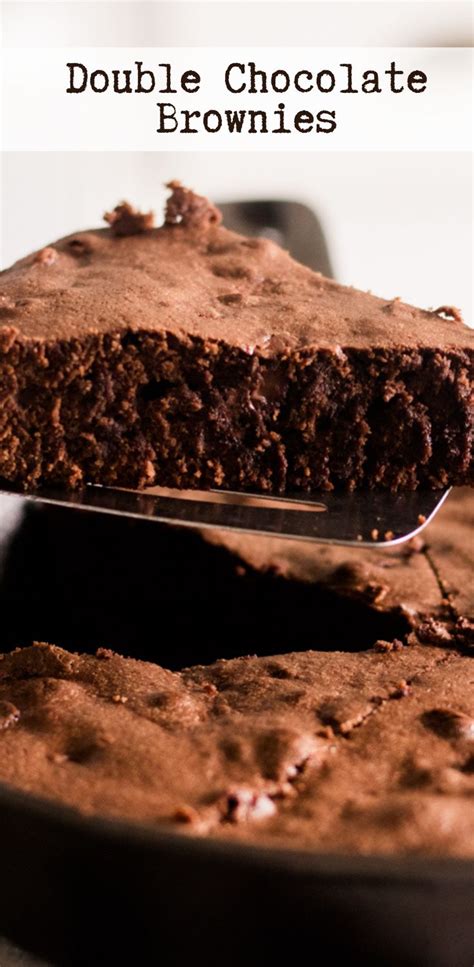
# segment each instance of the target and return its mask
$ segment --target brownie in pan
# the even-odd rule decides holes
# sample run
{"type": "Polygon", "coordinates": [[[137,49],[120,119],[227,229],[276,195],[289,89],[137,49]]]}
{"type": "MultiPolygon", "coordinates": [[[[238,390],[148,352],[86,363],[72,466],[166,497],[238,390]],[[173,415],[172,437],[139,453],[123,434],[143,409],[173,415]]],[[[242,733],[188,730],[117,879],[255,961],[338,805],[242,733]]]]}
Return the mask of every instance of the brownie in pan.
{"type": "MultiPolygon", "coordinates": [[[[139,545],[151,579],[130,604],[149,639],[141,653],[154,662],[122,657],[92,641],[91,655],[42,644],[7,653],[0,663],[1,711],[1,844],[4,871],[0,926],[8,935],[60,963],[131,962],[178,963],[201,943],[210,962],[251,960],[284,952],[302,957],[316,931],[319,944],[356,963],[462,965],[472,949],[473,856],[473,781],[472,548],[469,538],[474,501],[468,491],[452,495],[422,542],[384,552],[313,548],[290,542],[238,539],[131,525],[121,549],[132,554],[139,545]],[[216,609],[194,610],[195,662],[189,663],[191,646],[173,622],[175,607],[159,577],[166,569],[179,584],[182,610],[193,609],[195,573],[207,572],[216,609]],[[248,603],[254,593],[269,604],[278,598],[300,605],[301,650],[289,626],[262,641],[265,607],[254,617],[248,603]],[[240,657],[225,659],[227,630],[234,655],[232,598],[247,603],[239,625],[240,657]],[[212,623],[218,624],[221,661],[200,643],[212,623]],[[174,672],[159,657],[170,653],[173,636],[174,672]],[[331,628],[331,615],[338,610],[345,619],[331,628]],[[227,596],[220,609],[215,602],[220,591],[227,596]]],[[[89,626],[94,638],[93,607],[81,621],[79,601],[107,561],[116,581],[114,520],[76,515],[87,545],[93,529],[108,540],[93,573],[81,578],[80,543],[77,560],[77,611],[68,605],[69,617],[78,615],[77,647],[89,626]]],[[[29,514],[16,540],[59,531],[42,562],[59,602],[62,594],[58,565],[69,537],[61,510],[29,514]]],[[[15,540],[7,555],[3,594],[8,616],[8,572],[16,556],[15,540]]],[[[120,622],[115,623],[109,644],[119,649],[120,622]]],[[[118,601],[125,588],[119,581],[108,602],[118,601]]]]}

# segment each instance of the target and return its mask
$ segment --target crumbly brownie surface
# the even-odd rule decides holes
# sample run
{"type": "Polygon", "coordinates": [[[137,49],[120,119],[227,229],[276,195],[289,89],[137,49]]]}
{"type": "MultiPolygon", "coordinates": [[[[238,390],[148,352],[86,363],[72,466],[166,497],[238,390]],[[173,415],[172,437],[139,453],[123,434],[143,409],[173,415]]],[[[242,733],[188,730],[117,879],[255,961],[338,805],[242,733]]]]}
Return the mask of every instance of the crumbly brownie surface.
{"type": "Polygon", "coordinates": [[[218,209],[175,183],[163,228],[153,229],[151,215],[141,215],[125,204],[107,217],[110,228],[70,236],[17,263],[0,275],[0,478],[27,486],[49,481],[75,486],[86,480],[107,484],[185,486],[222,486],[281,491],[366,487],[410,488],[472,482],[472,397],[474,333],[462,324],[458,310],[445,307],[431,313],[342,286],[302,267],[269,240],[244,238],[221,227],[218,209]]]}
{"type": "Polygon", "coordinates": [[[97,657],[74,655],[46,644],[7,654],[0,663],[0,778],[13,786],[65,803],[85,813],[127,818],[204,835],[333,852],[372,853],[425,853],[431,855],[474,855],[474,815],[470,806],[474,789],[474,669],[472,659],[443,649],[421,646],[353,654],[305,652],[274,658],[242,658],[174,673],[102,650],[97,657]]]}

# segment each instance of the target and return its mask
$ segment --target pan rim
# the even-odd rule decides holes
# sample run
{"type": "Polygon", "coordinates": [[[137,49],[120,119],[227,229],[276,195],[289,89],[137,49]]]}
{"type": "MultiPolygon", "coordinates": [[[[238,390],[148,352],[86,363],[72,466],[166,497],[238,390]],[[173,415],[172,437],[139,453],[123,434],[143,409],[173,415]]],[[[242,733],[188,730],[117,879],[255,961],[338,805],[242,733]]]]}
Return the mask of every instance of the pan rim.
{"type": "Polygon", "coordinates": [[[384,887],[396,886],[402,881],[415,886],[436,881],[446,888],[458,880],[460,886],[474,883],[474,860],[468,857],[389,854],[352,854],[324,853],[286,846],[256,845],[176,832],[142,822],[96,815],[86,815],[72,807],[20,789],[0,780],[0,825],[3,810],[14,808],[28,816],[28,823],[34,820],[68,830],[89,839],[100,838],[119,849],[125,844],[179,855],[185,853],[190,861],[207,856],[216,860],[222,859],[240,866],[255,866],[297,874],[310,874],[329,879],[338,878],[353,879],[359,885],[362,880],[379,880],[384,887]]]}

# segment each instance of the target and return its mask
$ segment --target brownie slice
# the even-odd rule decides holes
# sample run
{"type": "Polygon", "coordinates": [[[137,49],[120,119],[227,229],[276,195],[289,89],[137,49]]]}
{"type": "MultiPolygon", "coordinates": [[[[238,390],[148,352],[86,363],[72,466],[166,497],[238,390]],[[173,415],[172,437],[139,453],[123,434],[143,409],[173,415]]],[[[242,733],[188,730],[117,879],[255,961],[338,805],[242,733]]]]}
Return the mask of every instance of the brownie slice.
{"type": "Polygon", "coordinates": [[[172,182],[163,228],[153,229],[151,215],[141,215],[124,203],[108,216],[109,228],[72,235],[18,262],[0,275],[0,478],[26,488],[49,482],[73,487],[87,481],[110,485],[235,488],[277,492],[359,487],[410,488],[473,483],[472,442],[472,404],[474,333],[462,324],[458,311],[445,306],[431,313],[342,286],[294,262],[285,252],[268,240],[244,238],[221,227],[219,211],[206,200],[172,182]]]}
{"type": "Polygon", "coordinates": [[[199,834],[335,853],[403,853],[474,856],[474,813],[470,807],[474,786],[474,693],[471,658],[443,649],[420,646],[356,654],[305,652],[270,658],[242,658],[175,673],[100,649],[96,657],[75,655],[45,644],[5,655],[0,662],[0,779],[10,785],[68,805],[84,813],[124,818],[199,834]]]}

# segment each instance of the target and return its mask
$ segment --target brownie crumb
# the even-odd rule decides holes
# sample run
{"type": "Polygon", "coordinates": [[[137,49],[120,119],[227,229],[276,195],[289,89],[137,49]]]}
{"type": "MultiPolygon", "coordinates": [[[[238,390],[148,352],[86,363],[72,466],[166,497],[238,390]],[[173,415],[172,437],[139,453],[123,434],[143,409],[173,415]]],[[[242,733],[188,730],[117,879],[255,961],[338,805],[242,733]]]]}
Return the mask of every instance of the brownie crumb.
{"type": "Polygon", "coordinates": [[[237,823],[266,819],[273,815],[276,811],[276,806],[272,799],[269,795],[256,793],[250,789],[241,788],[232,790],[224,796],[220,802],[220,809],[222,813],[222,822],[237,823]]]}
{"type": "Polygon", "coordinates": [[[441,737],[453,739],[474,739],[474,719],[466,714],[447,708],[436,708],[423,713],[421,718],[424,725],[441,737]]]}
{"type": "Polygon", "coordinates": [[[185,804],[178,807],[173,814],[173,818],[176,822],[186,824],[198,824],[200,820],[199,814],[195,809],[188,805],[185,804]]]}
{"type": "Polygon", "coordinates": [[[242,294],[238,293],[226,293],[218,296],[218,300],[225,305],[238,305],[242,303],[242,294]]]}
{"type": "Polygon", "coordinates": [[[165,225],[180,225],[193,228],[219,224],[221,220],[221,213],[207,198],[201,196],[186,188],[177,179],[169,182],[167,186],[171,191],[171,195],[168,199],[165,212],[165,225]]]}
{"type": "Polygon", "coordinates": [[[405,555],[409,557],[415,554],[421,553],[426,547],[426,542],[420,535],[416,535],[403,545],[402,551],[405,555]]]}
{"type": "Polygon", "coordinates": [[[429,644],[436,644],[440,643],[445,645],[453,640],[453,630],[445,623],[432,618],[428,618],[420,624],[417,629],[417,635],[420,641],[429,644]]]}
{"type": "Polygon", "coordinates": [[[382,311],[389,312],[393,312],[396,310],[397,306],[401,301],[401,297],[396,295],[391,301],[387,303],[382,307],[382,311]]]}
{"type": "Polygon", "coordinates": [[[395,639],[391,641],[380,639],[374,643],[374,650],[383,653],[388,653],[400,651],[404,648],[403,642],[399,639],[395,639]]]}
{"type": "Polygon", "coordinates": [[[6,730],[18,722],[21,714],[18,708],[9,701],[0,701],[0,731],[6,730]]]}
{"type": "Polygon", "coordinates": [[[142,213],[126,202],[123,202],[115,207],[113,211],[104,213],[104,219],[110,226],[112,234],[116,236],[123,237],[139,234],[151,230],[154,226],[154,213],[151,211],[147,213],[142,213]]]}

